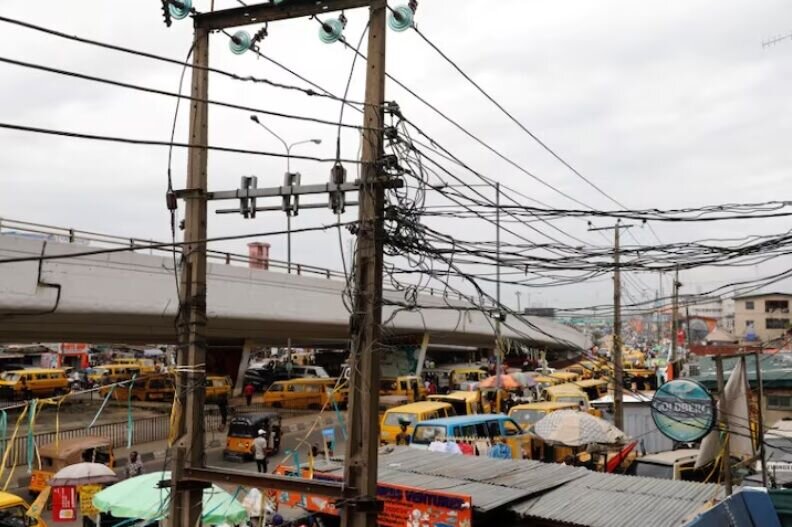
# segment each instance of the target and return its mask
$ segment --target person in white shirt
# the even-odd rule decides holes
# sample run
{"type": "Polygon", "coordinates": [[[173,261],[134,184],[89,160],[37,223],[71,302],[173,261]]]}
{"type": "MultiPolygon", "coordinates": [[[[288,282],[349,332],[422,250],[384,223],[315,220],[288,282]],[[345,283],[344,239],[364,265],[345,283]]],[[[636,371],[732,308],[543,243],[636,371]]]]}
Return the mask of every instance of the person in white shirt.
{"type": "Polygon", "coordinates": [[[254,458],[256,462],[258,473],[266,473],[268,469],[267,465],[268,443],[265,430],[260,429],[253,443],[254,449],[254,458]]]}

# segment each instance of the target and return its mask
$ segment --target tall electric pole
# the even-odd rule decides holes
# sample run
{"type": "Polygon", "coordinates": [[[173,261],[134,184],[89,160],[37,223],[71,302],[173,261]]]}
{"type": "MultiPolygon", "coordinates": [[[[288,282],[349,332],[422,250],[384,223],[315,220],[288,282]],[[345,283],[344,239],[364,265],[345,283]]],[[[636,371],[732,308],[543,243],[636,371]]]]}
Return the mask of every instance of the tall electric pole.
{"type": "Polygon", "coordinates": [[[621,287],[620,264],[620,229],[628,229],[632,225],[624,225],[619,219],[614,227],[589,228],[590,231],[614,230],[614,273],[613,280],[614,284],[613,297],[614,312],[613,317],[613,340],[612,359],[614,367],[614,424],[618,429],[623,430],[623,393],[624,387],[621,331],[622,327],[621,312],[621,287]]]}
{"type": "Polygon", "coordinates": [[[672,317],[671,340],[671,354],[672,370],[675,378],[677,377],[679,369],[677,362],[678,358],[677,353],[677,333],[679,329],[679,289],[681,285],[679,281],[679,268],[676,266],[674,275],[672,299],[672,317]]]}
{"type": "Polygon", "coordinates": [[[349,397],[349,433],[346,450],[344,476],[345,484],[359,489],[359,498],[353,506],[348,508],[342,518],[342,527],[375,527],[377,523],[377,474],[379,439],[379,403],[384,240],[384,174],[380,167],[384,151],[383,136],[385,89],[386,0],[371,0],[370,12],[364,118],[362,149],[361,186],[359,194],[359,219],[355,260],[355,301],[350,323],[352,340],[350,360],[351,370],[349,397]]]}
{"type": "MultiPolygon", "coordinates": [[[[177,393],[181,410],[176,415],[176,441],[171,484],[170,527],[194,527],[200,524],[204,483],[211,481],[233,481],[249,486],[322,493],[328,497],[343,498],[342,522],[345,526],[375,527],[378,507],[376,497],[377,475],[379,362],[384,228],[384,182],[380,175],[383,152],[383,105],[384,101],[386,0],[323,0],[319,2],[269,2],[194,15],[194,39],[187,188],[168,194],[168,207],[175,210],[177,198],[186,200],[185,227],[180,297],[177,393]],[[336,191],[358,190],[360,213],[356,270],[356,298],[351,323],[353,338],[353,370],[350,394],[350,433],[343,485],[319,482],[294,484],[294,478],[264,474],[254,476],[204,468],[204,411],[206,359],[206,252],[208,199],[238,199],[265,195],[252,189],[208,193],[207,163],[208,141],[208,96],[209,34],[227,28],[317,15],[359,7],[370,7],[370,18],[365,118],[363,137],[361,184],[333,183],[336,191]]],[[[309,188],[301,188],[303,194],[318,192],[309,188]]]]}
{"type": "Polygon", "coordinates": [[[180,340],[178,354],[177,392],[182,411],[177,414],[176,431],[177,442],[172,484],[170,520],[173,527],[191,527],[199,524],[201,518],[203,489],[197,487],[176,493],[182,466],[202,467],[204,463],[204,412],[206,361],[206,273],[207,203],[208,179],[207,175],[208,153],[208,91],[209,31],[196,26],[194,43],[190,116],[190,146],[187,164],[187,186],[184,196],[186,200],[184,242],[181,281],[180,316],[180,340]]]}
{"type": "Polygon", "coordinates": [[[500,401],[501,376],[502,362],[501,335],[501,320],[502,316],[501,303],[501,276],[500,253],[501,246],[500,243],[500,185],[497,181],[495,185],[496,197],[496,299],[497,309],[495,335],[496,365],[496,401],[500,401]]]}

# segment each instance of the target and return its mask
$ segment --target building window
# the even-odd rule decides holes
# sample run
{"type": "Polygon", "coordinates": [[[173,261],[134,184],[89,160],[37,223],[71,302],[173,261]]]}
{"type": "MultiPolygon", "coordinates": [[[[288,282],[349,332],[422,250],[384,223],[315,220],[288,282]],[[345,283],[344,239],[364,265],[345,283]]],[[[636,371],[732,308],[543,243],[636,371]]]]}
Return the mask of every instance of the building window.
{"type": "Polygon", "coordinates": [[[773,301],[769,300],[765,302],[765,312],[770,313],[789,313],[789,302],[785,300],[781,301],[773,301]]]}
{"type": "Polygon", "coordinates": [[[748,310],[754,310],[754,301],[746,301],[745,304],[745,309],[748,310]]]}
{"type": "Polygon", "coordinates": [[[746,320],[745,323],[746,328],[752,328],[754,325],[754,321],[752,320],[746,320]]]}
{"type": "Polygon", "coordinates": [[[790,319],[786,319],[766,318],[766,329],[784,329],[789,327],[790,319]]]}
{"type": "Polygon", "coordinates": [[[767,400],[767,408],[777,410],[792,410],[792,396],[772,395],[768,395],[767,400]]]}

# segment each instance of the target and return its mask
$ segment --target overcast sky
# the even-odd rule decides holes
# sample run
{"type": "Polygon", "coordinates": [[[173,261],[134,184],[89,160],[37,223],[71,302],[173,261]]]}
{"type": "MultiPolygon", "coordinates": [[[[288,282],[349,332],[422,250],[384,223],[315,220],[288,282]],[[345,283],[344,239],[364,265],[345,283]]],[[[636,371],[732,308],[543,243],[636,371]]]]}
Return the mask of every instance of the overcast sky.
{"type": "MultiPolygon", "coordinates": [[[[792,3],[779,1],[525,1],[422,0],[416,18],[420,29],[531,129],[591,180],[631,208],[675,208],[710,204],[790,199],[792,39],[763,50],[762,41],[792,29],[792,3]]],[[[167,239],[169,231],[165,203],[167,148],[101,143],[0,130],[0,213],[2,217],[143,238],[167,239]]],[[[120,136],[168,140],[175,103],[172,99],[0,64],[0,122],[120,136]]],[[[558,188],[595,208],[611,209],[615,207],[542,150],[492,106],[412,32],[388,34],[388,71],[489,143],[558,188]]],[[[164,27],[158,1],[81,2],[2,0],[0,14],[71,33],[183,60],[192,40],[189,20],[164,27]]],[[[176,91],[180,67],[63,40],[0,22],[0,56],[176,91]]],[[[335,93],[342,93],[353,55],[340,44],[326,45],[317,40],[318,23],[306,19],[273,24],[261,50],[335,93]]],[[[557,208],[575,207],[572,202],[526,177],[448,125],[399,88],[389,83],[386,98],[398,101],[404,113],[477,170],[557,208]]],[[[277,89],[211,76],[210,98],[284,112],[337,120],[339,105],[277,89]]],[[[260,186],[281,184],[285,163],[282,159],[210,153],[210,189],[236,189],[241,175],[257,174],[260,186]]],[[[248,120],[248,113],[215,107],[210,110],[210,144],[282,152],[280,144],[248,120]]],[[[789,220],[654,227],[663,242],[787,231],[789,220]]],[[[604,277],[588,285],[522,292],[522,304],[576,306],[609,302],[610,280],[604,277]]],[[[218,68],[299,85],[299,81],[252,54],[232,55],[224,35],[212,36],[211,63],[218,68]]],[[[294,152],[332,158],[336,131],[332,127],[261,116],[290,142],[311,138],[322,138],[323,144],[296,147],[294,152]]],[[[294,261],[341,268],[336,233],[295,235],[294,261]]],[[[791,267],[787,261],[737,270],[705,269],[682,276],[689,292],[705,290],[733,280],[753,278],[791,267]]],[[[279,230],[286,225],[281,213],[267,213],[252,221],[236,216],[210,216],[210,235],[279,230]]],[[[293,161],[306,183],[326,182],[328,166],[304,161],[293,161]]],[[[654,296],[659,277],[645,274],[627,283],[633,297],[654,296]]],[[[294,228],[335,221],[324,209],[304,212],[294,221],[294,228]]],[[[356,43],[365,24],[365,10],[348,13],[347,39],[356,43]]],[[[586,230],[585,221],[566,222],[563,229],[599,246],[606,240],[586,230]]],[[[451,226],[469,237],[493,239],[485,224],[451,226]]],[[[173,165],[176,188],[185,185],[185,151],[176,151],[173,165]]],[[[343,135],[343,157],[356,158],[359,146],[354,132],[343,135]]],[[[363,69],[358,66],[349,97],[362,99],[363,69]]],[[[186,142],[187,106],[180,115],[176,139],[186,142]]],[[[274,258],[286,259],[283,238],[271,238],[274,258]]],[[[632,233],[643,244],[657,243],[647,228],[632,233]]],[[[225,249],[245,253],[244,241],[222,244],[225,249]]],[[[505,288],[505,303],[515,304],[514,288],[505,288]]],[[[235,6],[231,0],[216,0],[216,9],[235,6]]],[[[195,0],[198,10],[209,10],[209,0],[195,0]]],[[[360,123],[359,113],[347,112],[346,121],[360,123]]]]}

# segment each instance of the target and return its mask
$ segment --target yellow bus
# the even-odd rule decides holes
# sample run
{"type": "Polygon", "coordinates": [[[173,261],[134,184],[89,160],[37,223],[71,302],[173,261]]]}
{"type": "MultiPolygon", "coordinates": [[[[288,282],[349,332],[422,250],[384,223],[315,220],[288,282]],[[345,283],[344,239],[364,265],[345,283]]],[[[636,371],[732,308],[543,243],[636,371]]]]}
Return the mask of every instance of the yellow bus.
{"type": "Polygon", "coordinates": [[[549,374],[549,377],[557,379],[564,383],[574,382],[579,380],[580,376],[576,373],[569,371],[558,371],[549,374]]]}
{"type": "Polygon", "coordinates": [[[422,381],[416,376],[398,376],[400,377],[382,378],[380,384],[380,395],[395,395],[406,396],[410,402],[415,402],[425,400],[427,394],[426,389],[422,381]]]}
{"type": "Polygon", "coordinates": [[[560,379],[553,377],[542,375],[533,377],[536,384],[540,389],[540,390],[544,390],[552,386],[556,386],[565,382],[560,379]]]}
{"type": "Polygon", "coordinates": [[[447,394],[437,394],[428,396],[426,401],[445,402],[451,405],[454,409],[455,415],[470,415],[484,413],[483,410],[480,391],[454,391],[447,394]]]}
{"type": "Polygon", "coordinates": [[[412,434],[413,427],[417,422],[444,417],[454,416],[454,412],[453,408],[449,403],[436,401],[423,401],[408,404],[392,408],[386,411],[381,421],[380,430],[380,441],[383,443],[394,443],[397,435],[400,431],[401,422],[409,423],[407,429],[408,433],[412,434]]]}
{"type": "Polygon", "coordinates": [[[334,401],[338,405],[344,405],[344,396],[340,390],[333,391],[338,380],[330,378],[299,378],[295,379],[273,382],[262,397],[262,403],[266,406],[277,408],[318,410],[334,401]]]}
{"type": "Polygon", "coordinates": [[[534,402],[536,403],[519,404],[511,408],[508,415],[526,430],[532,429],[533,425],[548,414],[558,410],[578,410],[578,404],[571,402],[534,402]]]}
{"type": "Polygon", "coordinates": [[[26,400],[36,397],[48,397],[67,393],[69,389],[69,382],[63,369],[30,368],[30,369],[5,371],[0,376],[0,399],[9,400],[21,399],[26,400]]]}
{"type": "Polygon", "coordinates": [[[221,400],[227,400],[230,398],[232,390],[232,385],[230,377],[218,375],[207,375],[206,379],[205,400],[207,402],[217,402],[221,400]]]}
{"type": "Polygon", "coordinates": [[[586,393],[590,401],[593,401],[608,394],[608,381],[604,379],[585,379],[572,383],[582,391],[586,393]]]}
{"type": "Polygon", "coordinates": [[[120,364],[113,363],[100,366],[94,369],[88,376],[88,380],[93,383],[99,385],[109,384],[132,379],[133,376],[141,377],[142,371],[140,365],[120,364]]]}
{"type": "Polygon", "coordinates": [[[594,408],[590,405],[590,401],[586,393],[573,383],[567,383],[560,385],[551,387],[545,390],[544,395],[545,401],[551,402],[574,403],[579,409],[597,417],[601,417],[603,413],[599,410],[594,408]]]}
{"type": "Polygon", "coordinates": [[[122,357],[114,359],[113,364],[123,364],[140,368],[141,373],[155,373],[157,370],[155,363],[152,359],[144,358],[138,358],[122,357]]]}
{"type": "MultiPolygon", "coordinates": [[[[175,391],[174,381],[172,377],[168,375],[148,375],[135,380],[132,384],[117,385],[113,392],[113,398],[119,401],[126,401],[131,398],[132,401],[172,401],[174,397],[175,391]]],[[[104,387],[99,390],[100,396],[105,396],[112,387],[104,387]]]]}

